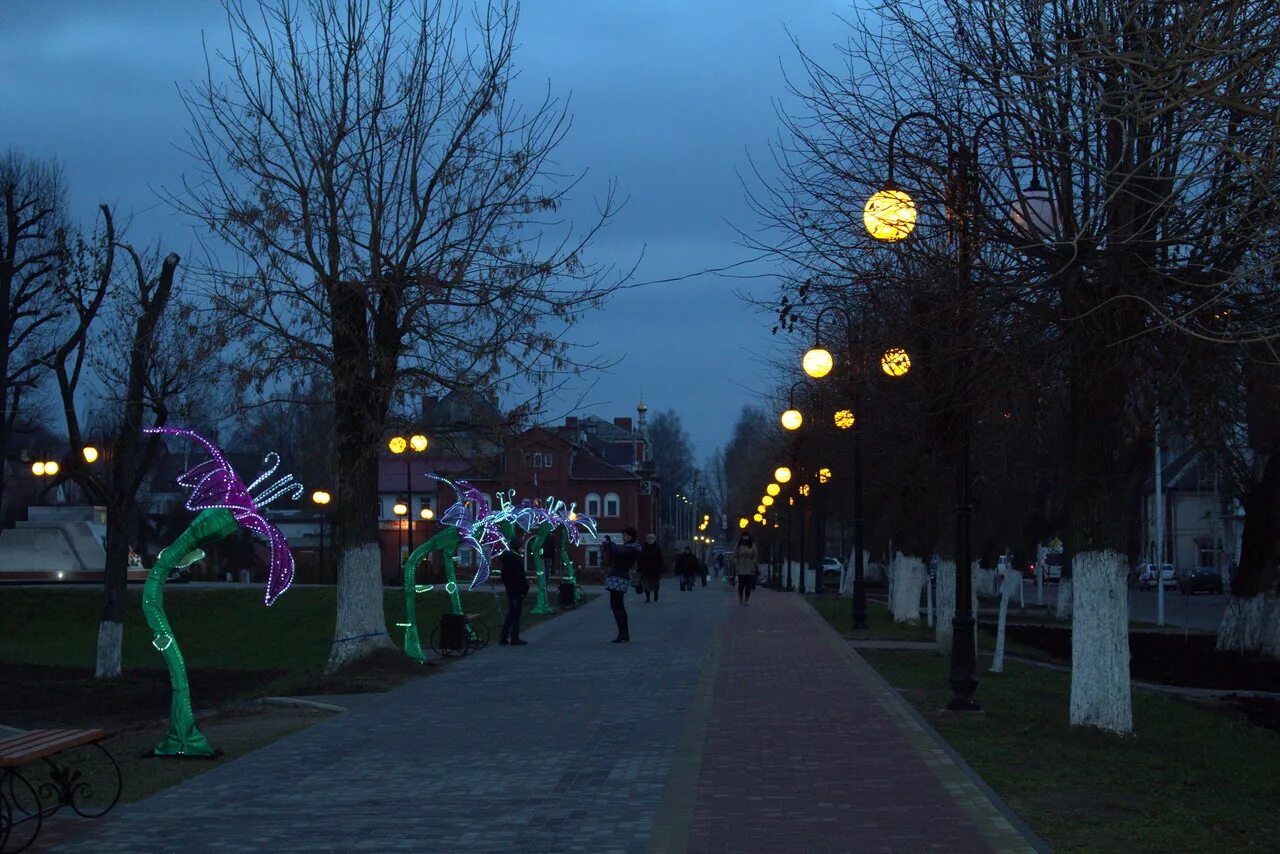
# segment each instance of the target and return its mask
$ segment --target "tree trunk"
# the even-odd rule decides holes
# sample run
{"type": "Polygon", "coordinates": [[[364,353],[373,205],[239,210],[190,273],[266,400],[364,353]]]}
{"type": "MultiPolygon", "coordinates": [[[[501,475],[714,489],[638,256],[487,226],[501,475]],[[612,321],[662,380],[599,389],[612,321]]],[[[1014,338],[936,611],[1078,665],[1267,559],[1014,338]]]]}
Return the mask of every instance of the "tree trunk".
{"type": "Polygon", "coordinates": [[[334,639],[325,670],[330,673],[377,650],[394,648],[386,629],[378,531],[378,455],[386,410],[376,384],[360,371],[362,340],[335,335],[336,372],[335,377],[335,423],[338,458],[337,539],[338,556],[337,601],[334,639]],[[348,357],[354,349],[355,359],[344,364],[344,348],[348,357]]]}
{"type": "Polygon", "coordinates": [[[122,667],[123,624],[127,599],[128,536],[133,527],[128,509],[112,502],[107,509],[104,575],[104,602],[99,630],[95,672],[95,678],[114,678],[120,675],[122,667]]]}
{"type": "Polygon", "coordinates": [[[920,558],[905,556],[899,553],[893,564],[892,571],[893,576],[892,609],[895,622],[905,622],[915,624],[919,622],[920,598],[923,586],[927,581],[923,562],[920,558]]]}
{"type": "MultiPolygon", "coordinates": [[[[1128,547],[1130,479],[1139,463],[1136,444],[1127,442],[1127,391],[1130,387],[1128,349],[1112,342],[1121,340],[1133,321],[1121,309],[1098,309],[1093,325],[1076,328],[1072,339],[1069,429],[1071,437],[1066,536],[1058,595],[1058,615],[1071,615],[1073,656],[1086,666],[1073,669],[1070,723],[1131,732],[1128,684],[1129,678],[1126,567],[1124,556],[1128,547]],[[1123,608],[1109,602],[1115,590],[1111,571],[1118,572],[1123,608]],[[1074,572],[1078,560],[1086,573],[1074,572]]],[[[1084,305],[1092,305],[1102,297],[1082,284],[1084,305]]]]}
{"type": "Polygon", "coordinates": [[[1091,551],[1075,555],[1076,594],[1080,607],[1074,610],[1072,637],[1072,671],[1070,701],[1070,721],[1072,725],[1091,726],[1123,734],[1131,734],[1133,730],[1129,665],[1127,562],[1123,552],[1107,551],[1091,551]]]}
{"type": "Polygon", "coordinates": [[[936,585],[937,595],[935,619],[935,640],[939,655],[950,657],[952,651],[953,627],[953,620],[955,616],[956,576],[956,562],[950,559],[941,559],[938,564],[936,585]]]}

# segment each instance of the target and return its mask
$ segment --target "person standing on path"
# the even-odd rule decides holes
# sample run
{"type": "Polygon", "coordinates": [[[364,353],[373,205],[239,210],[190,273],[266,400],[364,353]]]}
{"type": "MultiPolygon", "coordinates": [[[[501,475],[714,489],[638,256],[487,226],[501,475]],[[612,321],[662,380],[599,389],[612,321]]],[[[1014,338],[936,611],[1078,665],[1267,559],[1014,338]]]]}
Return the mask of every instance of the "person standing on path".
{"type": "Polygon", "coordinates": [[[683,551],[676,559],[675,570],[680,579],[680,591],[689,591],[694,589],[694,580],[698,570],[698,560],[692,553],[690,547],[685,547],[683,551]]]}
{"type": "Polygon", "coordinates": [[[500,557],[502,579],[508,601],[508,610],[500,631],[499,645],[527,645],[528,642],[520,639],[520,624],[524,599],[530,588],[525,572],[524,563],[519,553],[522,546],[522,539],[518,531],[511,539],[506,550],[500,557]]]}
{"type": "Polygon", "coordinates": [[[640,548],[636,541],[637,533],[634,527],[628,527],[623,530],[624,542],[618,547],[606,536],[603,545],[604,558],[610,569],[605,581],[605,586],[609,593],[611,610],[615,619],[618,634],[613,643],[630,642],[628,617],[625,607],[625,595],[631,586],[630,573],[638,558],[640,548]]]}
{"type": "Polygon", "coordinates": [[[649,533],[641,550],[637,561],[643,589],[646,597],[646,602],[658,601],[661,577],[665,570],[665,562],[661,549],[657,543],[655,534],[649,533]]]}
{"type": "Polygon", "coordinates": [[[755,586],[758,569],[758,553],[751,534],[743,532],[739,538],[733,558],[734,570],[737,576],[738,586],[738,593],[740,604],[748,604],[751,593],[755,586]]]}

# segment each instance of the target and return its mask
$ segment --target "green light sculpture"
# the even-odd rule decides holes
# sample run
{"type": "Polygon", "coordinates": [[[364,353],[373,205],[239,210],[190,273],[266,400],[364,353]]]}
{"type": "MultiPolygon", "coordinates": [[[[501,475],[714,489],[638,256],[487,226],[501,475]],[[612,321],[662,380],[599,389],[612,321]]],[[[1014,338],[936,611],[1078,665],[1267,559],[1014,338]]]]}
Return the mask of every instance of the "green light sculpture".
{"type": "Polygon", "coordinates": [[[535,606],[531,610],[530,614],[539,615],[555,614],[555,609],[548,603],[546,570],[543,558],[543,544],[553,529],[551,521],[541,521],[530,540],[529,552],[532,557],[535,569],[537,581],[537,597],[535,606]]]}
{"type": "Polygon", "coordinates": [[[261,515],[261,509],[283,495],[300,496],[304,488],[288,474],[268,485],[279,463],[279,456],[272,452],[264,458],[265,470],[247,488],[218,448],[201,435],[186,429],[163,427],[143,431],[191,439],[204,447],[211,456],[180,475],[176,483],[192,490],[184,506],[199,513],[178,538],[160,553],[143,586],[143,614],[154,635],[153,644],[165,660],[171,683],[170,717],[165,738],[152,750],[155,756],[210,757],[217,753],[195,724],[185,662],[164,609],[163,589],[173,570],[190,565],[204,556],[203,547],[224,539],[241,528],[263,536],[271,548],[265,598],[268,607],[291,585],[294,575],[294,562],[284,535],[261,515]],[[257,495],[250,494],[261,486],[257,495]]]}

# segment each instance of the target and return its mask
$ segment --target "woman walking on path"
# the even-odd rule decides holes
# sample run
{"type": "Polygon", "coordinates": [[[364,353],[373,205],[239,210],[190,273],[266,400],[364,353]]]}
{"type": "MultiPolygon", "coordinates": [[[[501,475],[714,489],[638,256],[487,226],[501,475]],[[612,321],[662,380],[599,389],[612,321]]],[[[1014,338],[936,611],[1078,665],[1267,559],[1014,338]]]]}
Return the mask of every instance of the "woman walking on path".
{"type": "Polygon", "coordinates": [[[734,565],[738,583],[738,595],[741,604],[748,604],[751,593],[755,586],[758,569],[758,553],[750,533],[743,532],[740,536],[733,558],[734,565]]]}
{"type": "Polygon", "coordinates": [[[606,537],[603,545],[604,557],[610,569],[605,581],[605,587],[609,591],[610,605],[617,627],[618,634],[612,643],[629,642],[629,630],[628,617],[625,607],[625,594],[631,586],[630,572],[638,557],[640,548],[636,542],[637,532],[632,526],[623,530],[624,542],[619,547],[606,537]]]}
{"type": "Polygon", "coordinates": [[[646,602],[658,600],[661,577],[665,570],[665,562],[661,549],[657,544],[655,534],[651,533],[646,536],[645,545],[641,548],[638,559],[638,567],[644,592],[646,597],[646,602]]]}
{"type": "Polygon", "coordinates": [[[522,546],[522,539],[518,530],[513,536],[499,560],[502,573],[502,579],[508,600],[508,610],[500,631],[498,645],[527,645],[528,642],[520,638],[520,623],[524,599],[530,588],[525,572],[524,563],[519,554],[522,546]]]}

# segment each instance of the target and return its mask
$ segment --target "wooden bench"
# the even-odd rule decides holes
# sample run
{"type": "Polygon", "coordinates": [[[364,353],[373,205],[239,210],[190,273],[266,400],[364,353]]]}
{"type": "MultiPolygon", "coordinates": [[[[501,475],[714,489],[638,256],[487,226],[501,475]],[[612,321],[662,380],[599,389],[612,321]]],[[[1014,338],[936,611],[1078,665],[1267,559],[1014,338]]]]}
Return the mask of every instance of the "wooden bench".
{"type": "Polygon", "coordinates": [[[44,819],[67,805],[83,817],[98,817],[111,810],[120,798],[122,780],[118,765],[101,743],[107,734],[102,729],[39,729],[0,740],[0,851],[21,851],[35,841],[43,826],[44,819]],[[73,767],[59,761],[58,757],[67,751],[84,746],[93,746],[105,757],[114,780],[114,790],[105,807],[90,807],[81,801],[93,795],[94,780],[86,779],[83,767],[73,767]],[[34,829],[13,847],[9,847],[14,829],[34,821],[34,829]],[[36,762],[44,762],[44,776],[29,778],[18,769],[36,762]]]}

